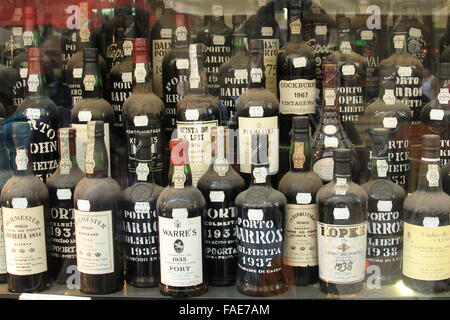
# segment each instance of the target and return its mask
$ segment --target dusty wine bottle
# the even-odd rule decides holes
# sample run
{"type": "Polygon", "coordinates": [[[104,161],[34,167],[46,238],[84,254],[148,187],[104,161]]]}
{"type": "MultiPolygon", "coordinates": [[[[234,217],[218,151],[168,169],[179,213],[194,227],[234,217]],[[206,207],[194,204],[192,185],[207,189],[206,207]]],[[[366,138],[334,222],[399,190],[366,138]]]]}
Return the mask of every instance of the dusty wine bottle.
{"type": "Polygon", "coordinates": [[[48,270],[47,254],[48,250],[46,241],[47,237],[47,230],[46,226],[49,214],[49,197],[47,188],[44,183],[33,174],[32,163],[29,159],[29,145],[33,131],[28,123],[19,122],[12,125],[12,136],[15,147],[15,161],[14,176],[7,181],[1,192],[1,202],[3,217],[3,225],[5,236],[5,245],[8,279],[8,290],[15,293],[30,292],[39,292],[47,289],[52,286],[48,270]]]}
{"type": "Polygon", "coordinates": [[[179,297],[197,296],[206,292],[208,288],[206,282],[206,271],[204,264],[202,241],[203,233],[203,223],[206,206],[205,200],[201,192],[193,185],[188,153],[189,145],[187,141],[171,140],[170,144],[171,154],[171,164],[169,174],[169,186],[165,188],[158,198],[157,205],[160,245],[160,255],[161,273],[160,292],[164,295],[179,297]]]}
{"type": "Polygon", "coordinates": [[[77,185],[74,192],[74,210],[76,241],[77,264],[80,275],[80,291],[89,294],[106,294],[121,290],[124,283],[124,273],[122,251],[122,245],[120,237],[120,219],[119,202],[121,198],[121,189],[117,182],[108,176],[108,155],[104,141],[104,123],[100,121],[89,121],[87,129],[87,140],[85,161],[86,167],[86,176],[77,185]]]}

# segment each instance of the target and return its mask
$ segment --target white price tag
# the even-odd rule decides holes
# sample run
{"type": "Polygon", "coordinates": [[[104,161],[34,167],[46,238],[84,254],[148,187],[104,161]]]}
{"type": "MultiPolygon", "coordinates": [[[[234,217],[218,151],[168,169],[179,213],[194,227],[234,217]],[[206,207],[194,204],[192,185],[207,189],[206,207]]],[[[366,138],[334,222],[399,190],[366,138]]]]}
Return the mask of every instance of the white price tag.
{"type": "Polygon", "coordinates": [[[306,64],[307,62],[305,57],[297,57],[299,58],[294,58],[293,60],[293,64],[295,68],[306,67],[306,64]]]}
{"type": "Polygon", "coordinates": [[[172,209],[172,217],[175,219],[186,219],[188,216],[188,210],[185,208],[176,208],[172,209]]]}
{"type": "Polygon", "coordinates": [[[248,73],[247,69],[236,69],[234,72],[234,77],[238,80],[246,80],[248,77],[248,73]]]}
{"type": "Polygon", "coordinates": [[[262,117],[264,114],[264,110],[262,106],[251,106],[249,109],[249,113],[250,117],[262,117]]]}
{"type": "Polygon", "coordinates": [[[296,198],[297,205],[298,204],[307,204],[311,203],[312,199],[312,197],[311,193],[297,193],[296,198]]]}
{"type": "Polygon", "coordinates": [[[199,119],[199,111],[196,109],[187,109],[185,113],[186,120],[191,121],[195,121],[199,119]]]}
{"type": "Polygon", "coordinates": [[[164,28],[163,30],[162,28],[160,34],[161,38],[171,38],[172,36],[172,29],[170,29],[164,28]]]}
{"type": "Polygon", "coordinates": [[[189,60],[187,59],[177,59],[176,62],[176,68],[179,70],[184,70],[189,69],[189,60]]]}
{"type": "Polygon", "coordinates": [[[21,36],[22,34],[22,27],[13,27],[12,30],[13,36],[21,36]]]}
{"type": "Polygon", "coordinates": [[[83,200],[79,199],[77,202],[77,204],[78,210],[83,211],[89,212],[90,210],[90,204],[89,200],[83,200]]]}
{"type": "Polygon", "coordinates": [[[337,137],[333,136],[325,136],[324,142],[325,148],[337,148],[338,146],[338,141],[337,137]]]}
{"type": "Polygon", "coordinates": [[[225,43],[225,37],[222,35],[214,35],[213,38],[213,44],[216,45],[224,45],[225,43]]]}
{"type": "Polygon", "coordinates": [[[272,37],[273,35],[273,28],[271,27],[262,27],[261,30],[261,35],[267,37],[272,37]]]}
{"type": "Polygon", "coordinates": [[[135,116],[133,119],[133,121],[136,127],[140,127],[147,126],[148,124],[148,118],[145,114],[144,116],[135,116]]]}
{"type": "Polygon", "coordinates": [[[353,76],[355,73],[355,66],[353,65],[344,65],[342,68],[342,74],[345,76],[353,76]]]}
{"type": "Polygon", "coordinates": [[[437,217],[424,217],[423,222],[423,226],[429,228],[435,228],[439,226],[439,218],[437,217]]]}
{"type": "Polygon", "coordinates": [[[398,121],[396,117],[385,117],[383,120],[383,126],[384,128],[393,129],[397,127],[398,121]]]}
{"type": "Polygon", "coordinates": [[[430,120],[443,120],[444,116],[444,110],[440,109],[433,109],[431,110],[430,111],[430,120]]]}
{"type": "Polygon", "coordinates": [[[415,37],[420,38],[422,35],[422,31],[420,29],[416,28],[410,28],[409,33],[410,37],[415,37]]]}
{"type": "Polygon", "coordinates": [[[135,204],[135,208],[134,208],[136,213],[141,214],[146,214],[150,213],[150,203],[148,202],[136,202],[135,204]]]}
{"type": "Polygon", "coordinates": [[[377,203],[377,207],[378,211],[383,212],[388,212],[392,211],[392,207],[393,207],[392,201],[383,200],[379,200],[377,203]]]}
{"type": "Polygon", "coordinates": [[[81,79],[82,78],[83,68],[74,68],[73,71],[73,78],[77,79],[81,79]]]}
{"type": "Polygon", "coordinates": [[[334,208],[333,213],[333,215],[335,219],[344,220],[349,218],[350,214],[349,209],[347,208],[334,208]]]}
{"type": "Polygon", "coordinates": [[[335,125],[325,125],[323,129],[323,130],[326,135],[332,135],[336,134],[337,130],[337,129],[335,125]]]}
{"type": "Polygon", "coordinates": [[[319,25],[315,27],[315,31],[316,35],[326,35],[328,31],[328,29],[326,25],[319,25]]]}
{"type": "Polygon", "coordinates": [[[34,108],[28,108],[30,109],[26,109],[26,116],[28,120],[35,120],[40,118],[41,114],[40,109],[34,108]]]}
{"type": "Polygon", "coordinates": [[[57,192],[57,196],[58,200],[70,200],[72,197],[72,193],[70,189],[58,189],[57,192]]]}
{"type": "Polygon", "coordinates": [[[249,220],[260,221],[263,219],[264,215],[263,210],[259,209],[248,209],[247,215],[249,220]]]}
{"type": "Polygon", "coordinates": [[[398,75],[401,77],[410,77],[412,74],[412,68],[409,66],[402,66],[398,68],[398,75]]]}
{"type": "Polygon", "coordinates": [[[28,204],[28,202],[26,198],[13,198],[12,201],[12,207],[15,209],[23,209],[27,208],[28,204]]]}
{"type": "Polygon", "coordinates": [[[125,83],[131,83],[132,81],[132,73],[130,72],[124,72],[126,73],[122,73],[122,81],[125,83]]]}
{"type": "Polygon", "coordinates": [[[361,31],[361,39],[364,40],[373,40],[373,37],[374,35],[372,30],[365,30],[361,31]]]}
{"type": "Polygon", "coordinates": [[[92,115],[91,111],[87,110],[81,110],[83,111],[79,111],[78,116],[78,120],[81,122],[86,122],[91,121],[92,117],[92,115]]]}
{"type": "Polygon", "coordinates": [[[209,194],[211,202],[218,202],[220,203],[224,201],[225,199],[225,195],[223,191],[210,191],[210,194],[209,194]]]}
{"type": "Polygon", "coordinates": [[[23,79],[28,77],[28,68],[21,68],[19,70],[20,76],[22,79],[23,77],[23,79]]]}

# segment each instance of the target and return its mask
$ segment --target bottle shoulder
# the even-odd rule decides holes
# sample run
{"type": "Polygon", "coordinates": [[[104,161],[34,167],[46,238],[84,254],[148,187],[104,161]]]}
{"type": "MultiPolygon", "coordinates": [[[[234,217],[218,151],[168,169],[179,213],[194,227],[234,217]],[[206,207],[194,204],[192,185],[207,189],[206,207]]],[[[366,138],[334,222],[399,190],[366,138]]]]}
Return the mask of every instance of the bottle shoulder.
{"type": "Polygon", "coordinates": [[[71,188],[75,188],[75,186],[86,176],[78,167],[70,169],[70,174],[65,174],[61,176],[59,167],[51,176],[47,181],[46,184],[49,189],[71,188]]]}
{"type": "Polygon", "coordinates": [[[225,176],[220,176],[211,168],[201,177],[197,183],[197,188],[204,193],[211,190],[237,190],[242,191],[245,186],[245,182],[243,178],[242,178],[231,166],[225,176]]]}
{"type": "Polygon", "coordinates": [[[196,211],[203,210],[206,206],[206,202],[204,197],[202,193],[196,187],[192,186],[181,188],[175,188],[168,185],[161,193],[157,201],[157,205],[159,214],[167,215],[172,209],[185,208],[189,211],[196,211]]]}
{"type": "Polygon", "coordinates": [[[113,121],[113,109],[110,103],[105,100],[106,99],[100,98],[83,98],[76,103],[71,112],[72,122],[77,123],[79,119],[78,118],[78,113],[81,111],[90,111],[92,116],[91,119],[92,121],[97,120],[102,120],[109,123],[113,121]]]}
{"type": "Polygon", "coordinates": [[[131,118],[135,116],[144,115],[154,114],[159,115],[164,111],[164,104],[160,98],[152,92],[142,93],[138,93],[134,92],[124,102],[122,111],[125,118],[131,118]]]}
{"type": "Polygon", "coordinates": [[[264,207],[283,207],[287,204],[287,200],[285,195],[279,191],[267,186],[250,186],[248,189],[240,193],[236,198],[235,202],[237,206],[242,207],[249,207],[253,208],[264,207]]]}
{"type": "Polygon", "coordinates": [[[348,183],[348,188],[345,192],[345,194],[338,194],[335,189],[336,186],[333,180],[327,184],[322,187],[317,194],[317,202],[320,203],[339,202],[339,201],[359,203],[367,203],[368,199],[368,195],[365,189],[358,185],[353,182],[348,183]]]}
{"type": "Polygon", "coordinates": [[[311,171],[307,172],[294,172],[290,171],[284,175],[280,181],[278,189],[285,195],[295,195],[298,193],[309,193],[316,194],[320,189],[323,185],[321,178],[315,173],[311,171]]]}
{"type": "Polygon", "coordinates": [[[16,112],[24,112],[28,109],[40,109],[41,111],[45,111],[47,115],[51,116],[55,116],[57,112],[56,104],[47,96],[27,96],[23,101],[17,108],[16,112]]]}
{"type": "Polygon", "coordinates": [[[278,115],[279,107],[279,102],[277,98],[270,90],[263,88],[250,88],[243,92],[236,101],[235,107],[237,112],[241,112],[243,116],[249,116],[248,112],[251,106],[261,106],[268,111],[267,114],[270,115],[278,115]]]}
{"type": "Polygon", "coordinates": [[[84,177],[76,186],[74,194],[74,199],[81,199],[93,201],[102,201],[115,202],[119,201],[122,195],[122,192],[120,187],[116,180],[110,177],[98,178],[92,178],[84,177]]]}
{"type": "Polygon", "coordinates": [[[183,97],[181,101],[177,105],[177,121],[188,121],[185,114],[186,110],[190,110],[194,109],[199,110],[199,120],[220,120],[220,111],[218,103],[218,99],[211,95],[208,94],[204,95],[187,95],[183,97]]]}
{"type": "Polygon", "coordinates": [[[33,175],[21,176],[13,175],[5,184],[1,192],[2,203],[8,202],[15,198],[24,198],[33,203],[38,203],[42,204],[47,201],[49,196],[47,187],[43,181],[33,175]]]}
{"type": "Polygon", "coordinates": [[[128,202],[156,202],[158,198],[163,190],[163,189],[160,185],[144,182],[138,182],[123,191],[123,201],[128,202]]]}
{"type": "Polygon", "coordinates": [[[367,193],[370,199],[375,200],[386,200],[399,201],[403,202],[406,196],[405,190],[400,186],[389,180],[381,179],[372,180],[362,185],[362,186],[367,193]]]}

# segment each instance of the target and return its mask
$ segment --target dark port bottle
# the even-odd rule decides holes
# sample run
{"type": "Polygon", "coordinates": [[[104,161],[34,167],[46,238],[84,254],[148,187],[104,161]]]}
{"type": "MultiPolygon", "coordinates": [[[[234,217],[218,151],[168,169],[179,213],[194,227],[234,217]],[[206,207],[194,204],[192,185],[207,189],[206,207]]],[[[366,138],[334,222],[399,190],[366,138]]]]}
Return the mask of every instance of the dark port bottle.
{"type": "MultiPolygon", "coordinates": [[[[366,146],[370,146],[370,139],[367,133],[369,129],[380,128],[384,128],[388,130],[389,134],[387,137],[388,147],[388,151],[389,178],[395,183],[408,190],[408,182],[410,170],[410,159],[411,129],[412,113],[409,108],[395,97],[395,85],[393,79],[385,78],[380,85],[379,98],[367,107],[364,114],[364,134],[363,134],[366,146]]],[[[367,149],[365,164],[372,163],[367,149]]],[[[365,167],[366,171],[370,170],[370,164],[365,167]]]]}
{"type": "Polygon", "coordinates": [[[256,14],[248,19],[246,27],[249,39],[253,39],[262,40],[264,44],[264,67],[266,79],[265,82],[265,87],[275,95],[277,94],[277,56],[279,51],[281,31],[277,21],[275,18],[275,1],[260,0],[256,0],[257,4],[257,9],[256,14]]]}
{"type": "MultiPolygon", "coordinates": [[[[77,161],[81,170],[85,173],[85,158],[87,139],[87,123],[90,121],[102,121],[105,127],[104,134],[105,145],[109,156],[110,152],[110,129],[112,128],[114,116],[112,107],[103,97],[103,80],[100,71],[98,60],[98,48],[83,48],[83,55],[82,86],[83,94],[83,98],[76,103],[71,112],[71,126],[77,130],[76,137],[76,141],[77,161]]],[[[107,169],[111,172],[108,164],[107,169]]],[[[110,161],[110,156],[107,160],[110,161]]]]}
{"type": "Polygon", "coordinates": [[[340,81],[338,63],[330,61],[323,61],[323,97],[322,101],[323,105],[323,114],[320,119],[319,124],[312,138],[312,169],[321,179],[325,184],[333,180],[333,170],[334,166],[333,157],[333,150],[337,148],[351,149],[351,158],[352,178],[355,183],[359,183],[362,168],[360,160],[354,150],[351,142],[347,137],[347,135],[342,125],[339,115],[339,103],[337,91],[340,81]]]}
{"type": "Polygon", "coordinates": [[[202,239],[204,232],[203,222],[206,208],[206,202],[201,192],[193,185],[188,153],[189,145],[186,141],[170,140],[171,159],[169,175],[169,186],[164,189],[158,198],[157,205],[159,233],[161,274],[160,291],[163,295],[168,295],[176,297],[185,297],[201,295],[207,291],[206,276],[202,239]]]}
{"type": "Polygon", "coordinates": [[[313,50],[302,40],[301,27],[302,1],[296,0],[291,2],[288,11],[288,43],[280,49],[277,59],[277,69],[278,95],[280,103],[280,145],[285,146],[290,146],[290,140],[289,134],[292,122],[292,118],[296,115],[304,115],[309,116],[314,128],[316,124],[313,116],[316,114],[316,62],[313,50]]]}
{"type": "Polygon", "coordinates": [[[373,14],[368,11],[369,1],[367,0],[360,0],[360,12],[355,17],[352,22],[353,27],[356,29],[355,51],[365,59],[367,67],[366,72],[366,81],[365,100],[368,102],[374,101],[379,95],[379,77],[378,68],[381,61],[385,55],[383,37],[381,23],[379,25],[373,18],[373,14]]]}
{"type": "Polygon", "coordinates": [[[16,83],[13,90],[14,96],[13,103],[16,108],[22,103],[26,96],[27,90],[28,68],[28,48],[38,48],[41,44],[41,40],[39,30],[37,24],[36,7],[27,6],[24,8],[23,21],[23,32],[22,36],[23,44],[23,49],[19,50],[13,62],[13,67],[19,71],[20,79],[16,83]]]}
{"type": "Polygon", "coordinates": [[[351,181],[351,153],[349,149],[336,149],[333,154],[334,162],[334,168],[333,181],[322,187],[319,191],[316,198],[319,205],[319,218],[317,223],[319,274],[319,282],[321,290],[326,294],[344,295],[353,294],[362,290],[364,284],[367,240],[367,210],[368,196],[365,190],[360,186],[351,181]]]}
{"type": "Polygon", "coordinates": [[[233,15],[232,55],[230,59],[219,67],[218,74],[218,82],[220,89],[219,98],[218,96],[221,112],[222,125],[233,127],[236,121],[235,116],[236,111],[235,108],[236,101],[245,91],[247,89],[249,78],[248,70],[249,60],[247,36],[245,28],[246,16],[244,15],[233,15]]]}
{"type": "Polygon", "coordinates": [[[372,139],[371,174],[370,180],[362,186],[366,191],[368,196],[367,260],[368,264],[367,275],[375,274],[379,280],[381,285],[391,284],[397,282],[401,277],[401,266],[403,231],[403,203],[406,196],[405,190],[400,186],[392,182],[390,176],[388,144],[391,133],[389,129],[383,128],[376,128],[369,131],[372,139]]]}
{"type": "Polygon", "coordinates": [[[249,188],[238,195],[235,201],[237,209],[238,264],[236,287],[239,292],[246,295],[255,297],[272,296],[284,293],[288,289],[287,280],[283,272],[283,236],[285,207],[287,203],[286,197],[280,192],[271,187],[269,171],[268,146],[268,134],[253,134],[251,142],[252,151],[252,180],[249,188]]]}
{"type": "Polygon", "coordinates": [[[292,268],[294,276],[293,283],[300,286],[304,286],[316,283],[318,279],[317,227],[318,211],[318,205],[316,201],[316,194],[323,185],[321,178],[311,170],[312,166],[312,162],[309,119],[306,117],[294,117],[292,125],[292,137],[289,157],[290,163],[290,171],[284,175],[280,181],[278,189],[287,197],[287,204],[285,209],[284,246],[284,251],[283,260],[285,265],[292,268]]]}
{"type": "Polygon", "coordinates": [[[151,148],[151,141],[152,135],[148,132],[139,132],[135,135],[137,150],[135,155],[137,164],[136,173],[136,182],[124,191],[120,207],[122,214],[121,221],[124,240],[125,270],[125,279],[127,283],[137,287],[153,287],[158,286],[160,279],[159,246],[158,223],[156,208],[156,202],[163,188],[154,183],[154,178],[151,148]]]}
{"type": "Polygon", "coordinates": [[[316,85],[322,97],[322,84],[323,80],[322,65],[323,61],[331,54],[335,51],[336,32],[335,23],[333,19],[319,3],[315,1],[311,1],[309,7],[305,2],[305,7],[303,11],[302,22],[302,32],[303,38],[312,49],[314,51],[316,63],[316,76],[317,80],[316,85]]]}
{"type": "Polygon", "coordinates": [[[219,66],[226,62],[231,58],[232,34],[232,29],[226,25],[224,17],[224,9],[222,5],[214,2],[211,6],[213,15],[211,23],[197,36],[197,41],[206,45],[205,64],[207,71],[207,77],[209,93],[213,96],[217,97],[220,96],[219,73],[219,66]]]}
{"type": "Polygon", "coordinates": [[[427,134],[436,134],[440,136],[441,145],[440,156],[441,164],[440,162],[441,167],[450,161],[450,84],[450,63],[439,63],[439,72],[440,84],[439,91],[435,99],[426,104],[422,109],[421,114],[421,120],[423,129],[422,133],[427,134]]]}
{"type": "Polygon", "coordinates": [[[211,163],[211,153],[209,148],[211,141],[211,129],[219,124],[220,120],[220,111],[217,99],[207,93],[206,67],[204,67],[205,55],[205,46],[202,44],[190,44],[189,49],[190,70],[188,90],[186,94],[177,106],[177,131],[178,137],[189,142],[189,155],[192,178],[192,183],[195,187],[199,179],[208,169],[211,163]]]}
{"type": "Polygon", "coordinates": [[[163,72],[162,68],[164,56],[170,51],[172,43],[172,34],[174,26],[174,17],[175,13],[172,8],[170,0],[164,0],[164,5],[162,13],[158,20],[156,21],[151,30],[151,52],[153,88],[154,93],[161,98],[163,97],[163,81],[162,83],[163,72]]]}
{"type": "Polygon", "coordinates": [[[367,66],[366,61],[363,57],[354,51],[353,38],[353,34],[351,30],[351,19],[340,15],[336,20],[337,30],[337,51],[326,59],[337,63],[339,68],[340,84],[337,91],[339,101],[340,115],[343,127],[358,154],[362,153],[363,145],[363,141],[358,132],[364,112],[365,107],[366,71],[367,66]]]}
{"type": "MultiPolygon", "coordinates": [[[[3,188],[6,183],[13,175],[13,173],[10,162],[10,153],[6,145],[5,129],[2,123],[0,126],[0,195],[3,188]]],[[[0,283],[7,283],[7,268],[5,246],[5,239],[4,234],[3,221],[1,213],[1,206],[0,209],[0,283]]]]}
{"type": "Polygon", "coordinates": [[[164,105],[160,98],[153,93],[152,88],[152,72],[149,60],[148,43],[147,39],[143,38],[137,38],[134,43],[134,49],[133,94],[124,102],[123,109],[124,124],[127,141],[128,185],[132,185],[135,181],[136,164],[135,154],[137,145],[135,139],[135,135],[139,132],[146,132],[151,134],[151,144],[150,151],[152,158],[152,169],[156,183],[162,186],[167,184],[166,172],[164,166],[164,158],[163,154],[164,142],[164,105]]]}
{"type": "MultiPolygon", "coordinates": [[[[392,32],[392,40],[397,36],[401,35],[406,37],[406,51],[414,58],[420,61],[424,67],[431,71],[431,43],[432,45],[430,28],[424,24],[419,17],[419,0],[403,0],[401,6],[401,13],[402,13],[397,22],[394,26],[392,32]]],[[[392,53],[396,52],[395,42],[390,44],[395,46],[391,50],[392,53]]]]}
{"type": "Polygon", "coordinates": [[[204,245],[208,284],[215,286],[223,286],[234,285],[236,280],[237,264],[237,235],[236,231],[237,215],[237,210],[235,204],[235,198],[240,192],[244,190],[245,183],[242,177],[231,167],[227,154],[227,142],[229,138],[228,129],[225,127],[217,127],[212,133],[215,143],[212,150],[213,165],[212,163],[207,172],[202,176],[198,182],[198,188],[202,193],[206,201],[206,214],[204,217],[204,230],[205,234],[204,245]]]}
{"type": "Polygon", "coordinates": [[[170,141],[173,132],[176,128],[176,111],[177,105],[186,93],[187,82],[189,74],[189,51],[188,46],[190,41],[189,36],[187,15],[180,13],[175,13],[174,18],[175,19],[172,38],[172,47],[163,58],[162,65],[162,82],[163,86],[162,90],[165,107],[165,133],[166,141],[170,141]]]}
{"type": "Polygon", "coordinates": [[[29,159],[29,147],[32,134],[29,123],[13,123],[12,132],[12,137],[15,147],[15,159],[14,176],[6,182],[1,193],[1,202],[3,218],[3,228],[5,235],[5,249],[6,253],[8,290],[15,293],[30,292],[39,292],[52,287],[48,270],[47,223],[49,215],[49,198],[48,191],[44,183],[33,174],[32,163],[29,159]]]}
{"type": "Polygon", "coordinates": [[[52,100],[47,95],[47,88],[42,61],[41,52],[40,48],[28,48],[28,78],[27,95],[16,111],[16,113],[22,113],[28,120],[32,129],[32,137],[30,143],[30,159],[35,175],[45,182],[56,169],[58,157],[57,140],[58,116],[56,106],[52,100]]]}
{"type": "Polygon", "coordinates": [[[76,238],[77,267],[80,273],[80,291],[87,294],[107,294],[121,290],[124,283],[123,251],[122,247],[120,221],[120,210],[119,205],[122,195],[119,184],[113,179],[108,176],[108,154],[104,140],[104,125],[102,121],[89,121],[87,127],[87,136],[86,157],[85,161],[86,175],[77,185],[74,192],[74,211],[76,238]]]}
{"type": "Polygon", "coordinates": [[[75,146],[76,130],[71,128],[62,128],[58,130],[58,142],[60,158],[58,169],[55,172],[48,180],[46,184],[49,192],[50,206],[50,217],[47,222],[50,230],[49,267],[50,274],[56,283],[65,284],[67,280],[73,273],[76,269],[76,254],[75,223],[73,215],[73,196],[75,188],[78,183],[84,176],[77,163],[75,146]]]}
{"type": "Polygon", "coordinates": [[[278,118],[279,110],[279,104],[277,98],[270,90],[265,88],[264,58],[263,53],[264,43],[260,40],[249,40],[250,62],[248,69],[249,77],[249,82],[248,89],[240,96],[236,102],[236,114],[239,139],[239,162],[239,171],[246,181],[247,187],[250,183],[251,179],[251,157],[252,153],[251,142],[251,135],[257,133],[265,133],[269,135],[269,175],[276,175],[279,170],[279,122],[278,118]]]}
{"type": "Polygon", "coordinates": [[[438,135],[424,135],[422,139],[422,153],[417,190],[408,196],[404,203],[404,221],[402,271],[404,284],[413,290],[423,293],[435,293],[449,290],[450,276],[449,245],[450,240],[449,236],[450,224],[449,218],[450,210],[450,196],[443,192],[443,184],[448,186],[448,172],[443,168],[441,172],[442,180],[439,172],[440,168],[440,139],[438,135]]]}

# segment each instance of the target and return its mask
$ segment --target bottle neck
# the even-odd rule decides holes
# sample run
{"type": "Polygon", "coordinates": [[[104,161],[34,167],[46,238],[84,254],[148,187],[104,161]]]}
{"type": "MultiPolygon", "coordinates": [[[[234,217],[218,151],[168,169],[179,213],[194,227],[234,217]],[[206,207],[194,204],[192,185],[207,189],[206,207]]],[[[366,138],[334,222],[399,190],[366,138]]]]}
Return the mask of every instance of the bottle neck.
{"type": "Polygon", "coordinates": [[[407,21],[411,21],[418,20],[418,8],[417,4],[408,4],[410,3],[406,4],[403,7],[404,16],[407,21]]]}
{"type": "Polygon", "coordinates": [[[85,61],[83,67],[83,98],[96,98],[100,99],[103,98],[103,81],[99,69],[98,61],[94,62],[85,61]]]}
{"type": "Polygon", "coordinates": [[[190,50],[190,71],[188,87],[188,94],[193,95],[206,95],[207,91],[206,68],[204,66],[204,58],[200,56],[198,58],[197,54],[192,52],[192,46],[196,45],[191,45],[190,50]]]}
{"type": "Polygon", "coordinates": [[[72,169],[77,168],[78,166],[76,155],[76,147],[75,136],[69,136],[68,129],[67,131],[60,129],[59,141],[60,159],[59,167],[61,175],[70,175],[72,169]]]}
{"type": "Polygon", "coordinates": [[[169,186],[177,189],[181,189],[185,187],[192,186],[192,176],[191,169],[189,164],[185,164],[179,165],[171,164],[169,171],[169,186]]]}
{"type": "Polygon", "coordinates": [[[422,161],[420,166],[418,183],[417,190],[428,192],[438,192],[442,191],[441,177],[439,173],[440,167],[440,158],[426,158],[422,157],[421,159],[422,161]]]}
{"type": "Polygon", "coordinates": [[[387,156],[373,156],[372,154],[371,163],[371,174],[370,179],[373,180],[383,179],[384,180],[390,180],[390,175],[389,171],[388,158],[387,156]]]}
{"type": "Polygon", "coordinates": [[[240,32],[240,30],[239,29],[239,33],[234,33],[232,37],[232,55],[234,56],[240,53],[245,53],[247,52],[246,41],[247,37],[246,34],[240,32]]]}
{"type": "Polygon", "coordinates": [[[269,172],[269,165],[268,163],[262,164],[256,164],[252,163],[251,166],[251,179],[250,186],[262,186],[271,187],[271,184],[269,172]]]}
{"type": "Polygon", "coordinates": [[[0,141],[0,172],[10,171],[11,169],[9,153],[8,149],[3,143],[3,141],[0,141]]]}
{"type": "Polygon", "coordinates": [[[250,56],[250,79],[248,87],[251,88],[261,89],[265,88],[265,78],[264,58],[264,54],[261,50],[261,52],[252,52],[250,56]]]}
{"type": "Polygon", "coordinates": [[[311,170],[311,163],[312,159],[311,154],[311,148],[309,134],[304,132],[298,133],[293,132],[293,137],[291,142],[290,151],[290,167],[291,171],[296,172],[307,172],[311,170]]]}
{"type": "Polygon", "coordinates": [[[38,28],[35,21],[29,23],[25,23],[22,37],[23,41],[23,46],[26,48],[35,47],[39,47],[40,45],[40,36],[38,28]]]}
{"type": "Polygon", "coordinates": [[[394,35],[393,41],[395,53],[398,54],[407,52],[407,40],[406,35],[402,34],[400,35],[394,35]]]}
{"type": "Polygon", "coordinates": [[[450,97],[450,82],[449,78],[441,78],[440,81],[440,88],[438,93],[437,98],[439,105],[441,105],[445,107],[449,105],[450,97]]]}
{"type": "Polygon", "coordinates": [[[153,184],[154,182],[154,172],[152,162],[151,160],[136,160],[136,180],[139,182],[144,182],[153,184]]]}
{"type": "Polygon", "coordinates": [[[302,14],[300,6],[293,6],[289,8],[288,13],[288,42],[293,43],[297,43],[302,42],[301,27],[302,29],[301,14],[302,14]]]}
{"type": "Polygon", "coordinates": [[[31,175],[33,174],[32,167],[32,163],[29,159],[29,151],[28,147],[17,147],[16,149],[15,162],[14,170],[14,174],[18,176],[26,176],[31,175]]]}
{"type": "Polygon", "coordinates": [[[333,180],[335,183],[344,182],[348,184],[351,183],[351,165],[350,161],[345,162],[343,161],[335,161],[334,163],[334,167],[333,180]]]}
{"type": "Polygon", "coordinates": [[[27,85],[27,92],[29,97],[39,97],[46,96],[46,80],[45,75],[38,71],[30,71],[33,69],[29,67],[29,71],[27,85]]]}
{"type": "Polygon", "coordinates": [[[95,138],[91,137],[88,137],[88,142],[86,148],[86,160],[85,158],[86,176],[89,178],[101,178],[108,177],[109,164],[108,163],[108,155],[103,136],[96,136],[95,138]]]}
{"type": "Polygon", "coordinates": [[[133,74],[133,93],[152,93],[152,71],[150,63],[148,62],[148,58],[144,59],[135,59],[133,74]]]}

